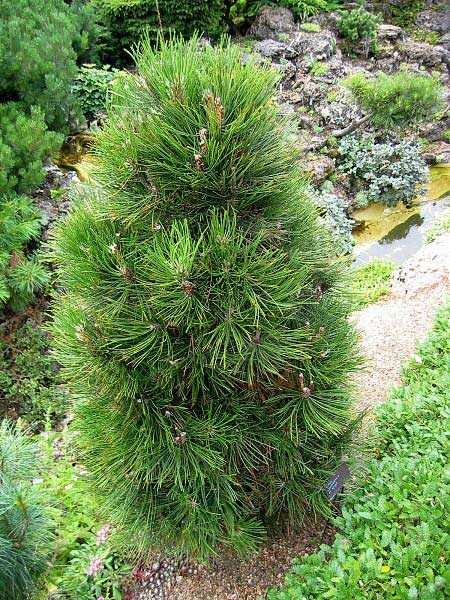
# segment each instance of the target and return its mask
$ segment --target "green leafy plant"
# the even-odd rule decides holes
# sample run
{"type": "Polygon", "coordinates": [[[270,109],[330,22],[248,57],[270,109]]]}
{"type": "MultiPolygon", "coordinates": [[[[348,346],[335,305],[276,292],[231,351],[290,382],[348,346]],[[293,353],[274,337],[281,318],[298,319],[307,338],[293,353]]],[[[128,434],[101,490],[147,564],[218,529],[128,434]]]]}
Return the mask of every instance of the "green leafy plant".
{"type": "Polygon", "coordinates": [[[314,61],[310,69],[310,74],[319,77],[326,74],[330,69],[329,65],[325,64],[320,61],[316,60],[318,61],[314,61]]]}
{"type": "Polygon", "coordinates": [[[25,111],[29,111],[32,106],[39,106],[50,129],[65,130],[70,122],[76,121],[79,115],[75,99],[71,93],[71,84],[77,73],[75,53],[71,45],[76,35],[76,28],[68,6],[63,0],[18,0],[14,2],[3,2],[0,26],[0,45],[2,49],[2,60],[0,64],[0,101],[13,100],[20,103],[25,111]]]}
{"type": "Polygon", "coordinates": [[[450,575],[447,562],[450,548],[450,498],[448,438],[450,423],[450,409],[448,398],[450,351],[450,304],[438,313],[433,331],[404,372],[404,382],[377,411],[378,441],[371,448],[374,456],[368,463],[363,477],[356,482],[345,499],[341,516],[334,521],[340,531],[332,546],[323,545],[317,554],[297,560],[282,589],[268,593],[271,600],[338,598],[344,600],[363,598],[370,600],[392,597],[446,599],[450,588],[450,575]]]}
{"type": "Polygon", "coordinates": [[[341,36],[355,42],[360,40],[364,42],[366,56],[370,51],[375,52],[377,39],[376,33],[377,25],[381,22],[381,18],[371,13],[361,7],[350,11],[341,11],[341,17],[337,23],[338,30],[341,36]]]}
{"type": "Polygon", "coordinates": [[[415,29],[411,34],[411,37],[417,41],[422,42],[428,43],[432,45],[436,45],[440,43],[441,36],[438,32],[419,29],[415,29]]]}
{"type": "Polygon", "coordinates": [[[49,281],[49,275],[38,254],[27,254],[26,245],[39,236],[42,224],[42,215],[34,206],[30,198],[13,194],[2,194],[0,198],[0,308],[7,304],[11,310],[22,310],[32,299],[36,290],[42,290],[49,281]]]}
{"type": "Polygon", "coordinates": [[[44,115],[38,107],[32,107],[29,116],[22,111],[17,103],[10,102],[0,105],[0,194],[12,190],[22,193],[30,192],[43,181],[45,174],[43,163],[58,150],[62,142],[63,137],[59,134],[47,131],[44,115]]]}
{"type": "Polygon", "coordinates": [[[121,600],[120,581],[129,570],[114,545],[114,529],[99,520],[96,502],[90,493],[85,470],[77,464],[73,449],[73,435],[67,428],[61,432],[55,432],[48,429],[40,437],[40,447],[47,459],[48,473],[45,483],[49,493],[55,500],[55,516],[57,539],[51,563],[48,569],[43,584],[48,591],[51,598],[55,600],[96,600],[100,597],[117,600],[121,600]],[[58,455],[55,459],[55,448],[58,448],[58,455]]]}
{"type": "Polygon", "coordinates": [[[347,319],[351,303],[345,292],[346,275],[341,261],[334,260],[328,236],[305,192],[290,125],[272,97],[280,75],[267,65],[258,66],[252,57],[243,65],[239,48],[225,43],[200,49],[197,37],[185,44],[177,38],[161,43],[159,52],[145,42],[137,61],[138,76],[128,78],[114,96],[107,122],[97,139],[95,185],[84,187],[68,219],[55,230],[54,249],[65,293],[56,304],[54,327],[56,354],[76,394],[75,423],[83,462],[91,473],[106,518],[125,528],[124,542],[136,547],[133,556],[148,552],[149,547],[206,558],[222,544],[244,555],[264,536],[264,525],[281,519],[299,526],[305,508],[329,509],[322,486],[339,461],[354,424],[349,375],[359,363],[353,330],[347,319]]]}
{"type": "Polygon", "coordinates": [[[39,430],[49,423],[55,426],[64,415],[65,401],[65,395],[60,388],[57,368],[49,354],[50,341],[48,337],[37,324],[28,321],[16,331],[8,335],[5,341],[0,340],[0,416],[7,416],[11,418],[22,417],[29,427],[39,430]]]}
{"type": "Polygon", "coordinates": [[[290,9],[293,13],[301,18],[306,18],[313,15],[317,14],[321,12],[326,12],[328,8],[327,0],[281,0],[280,4],[290,9]]]}
{"type": "Polygon", "coordinates": [[[376,301],[391,292],[391,281],[393,271],[398,268],[398,265],[391,261],[384,259],[374,259],[356,269],[354,281],[354,286],[357,298],[357,304],[360,309],[376,301]]]}
{"type": "Polygon", "coordinates": [[[346,137],[340,142],[339,149],[341,160],[340,168],[351,178],[353,189],[356,194],[363,192],[366,201],[378,202],[390,206],[395,206],[400,201],[407,204],[422,193],[429,176],[429,170],[420,152],[420,147],[410,140],[406,139],[398,143],[390,142],[378,143],[371,137],[354,135],[346,137]]]}
{"type": "Polygon", "coordinates": [[[32,442],[19,425],[11,425],[5,419],[0,425],[0,594],[2,599],[7,600],[31,598],[36,590],[37,579],[43,575],[52,551],[54,525],[49,505],[49,500],[42,482],[43,471],[40,462],[40,455],[36,444],[32,442]]]}
{"type": "Polygon", "coordinates": [[[77,77],[72,86],[72,91],[77,97],[79,101],[81,109],[86,117],[90,120],[94,115],[104,112],[106,108],[107,96],[112,83],[116,77],[118,72],[115,68],[111,70],[109,66],[104,66],[100,69],[92,65],[83,65],[80,69],[77,77]]]}

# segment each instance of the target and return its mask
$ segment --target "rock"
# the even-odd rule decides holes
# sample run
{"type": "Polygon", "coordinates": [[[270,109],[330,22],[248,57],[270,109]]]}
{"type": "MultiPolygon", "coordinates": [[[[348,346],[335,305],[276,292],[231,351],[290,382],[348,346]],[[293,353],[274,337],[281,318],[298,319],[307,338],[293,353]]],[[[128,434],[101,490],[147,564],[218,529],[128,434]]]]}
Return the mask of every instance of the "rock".
{"type": "Polygon", "coordinates": [[[294,64],[290,61],[284,61],[286,62],[278,63],[273,63],[273,67],[283,73],[283,79],[286,80],[292,79],[295,77],[296,73],[296,68],[294,64]]]}
{"type": "Polygon", "coordinates": [[[450,51],[450,33],[446,33],[441,39],[440,41],[440,45],[448,51],[450,51]]]}
{"type": "Polygon", "coordinates": [[[286,58],[286,56],[292,56],[292,52],[289,52],[286,44],[282,42],[271,39],[266,39],[259,42],[255,43],[253,47],[253,51],[257,52],[262,55],[266,57],[271,59],[282,58],[286,58]]]}
{"type": "Polygon", "coordinates": [[[445,132],[450,128],[450,115],[448,119],[436,120],[422,124],[418,126],[417,132],[420,138],[423,138],[431,142],[436,142],[442,140],[445,132]]]}
{"type": "Polygon", "coordinates": [[[295,28],[293,15],[290,10],[286,8],[263,6],[251,27],[249,31],[249,35],[259,39],[271,38],[275,37],[279,34],[289,34],[293,32],[295,28]]]}
{"type": "Polygon", "coordinates": [[[444,34],[450,32],[450,6],[441,5],[442,8],[436,7],[427,9],[418,14],[416,20],[416,24],[419,28],[444,34]]]}
{"type": "Polygon", "coordinates": [[[328,30],[317,32],[307,32],[301,31],[296,34],[289,44],[289,49],[292,53],[292,56],[296,56],[300,58],[308,57],[314,60],[326,60],[336,53],[337,45],[334,35],[328,30]]]}
{"type": "Polygon", "coordinates": [[[334,169],[334,161],[329,156],[323,155],[309,155],[303,163],[304,167],[311,179],[313,185],[316,186],[328,178],[334,169]]]}
{"type": "Polygon", "coordinates": [[[433,67],[445,63],[450,69],[450,52],[441,46],[433,46],[427,43],[419,42],[409,38],[400,44],[399,45],[399,50],[403,53],[406,60],[410,62],[415,62],[426,67],[433,67]]]}
{"type": "Polygon", "coordinates": [[[404,295],[413,296],[423,290],[434,288],[442,285],[443,282],[449,283],[450,277],[450,233],[445,233],[429,244],[424,245],[422,248],[393,274],[393,292],[400,295],[404,295]]]}
{"type": "Polygon", "coordinates": [[[425,148],[422,155],[427,164],[446,163],[450,163],[450,144],[446,142],[442,141],[438,141],[431,144],[425,148]]]}
{"type": "Polygon", "coordinates": [[[390,43],[405,39],[406,35],[402,28],[394,25],[388,24],[381,24],[377,29],[377,43],[382,44],[387,42],[390,43]]]}

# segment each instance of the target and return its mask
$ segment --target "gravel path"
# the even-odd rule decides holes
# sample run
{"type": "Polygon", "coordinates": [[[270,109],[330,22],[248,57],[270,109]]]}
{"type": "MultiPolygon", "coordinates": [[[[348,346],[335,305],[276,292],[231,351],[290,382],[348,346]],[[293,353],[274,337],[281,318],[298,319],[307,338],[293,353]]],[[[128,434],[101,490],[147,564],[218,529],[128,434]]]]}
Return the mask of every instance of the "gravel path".
{"type": "Polygon", "coordinates": [[[394,275],[393,293],[380,302],[368,306],[352,316],[361,335],[362,350],[366,360],[366,368],[358,377],[361,404],[365,408],[369,408],[385,400],[389,389],[401,382],[401,366],[414,352],[417,344],[423,341],[431,328],[437,308],[450,296],[450,234],[445,234],[431,244],[425,246],[408,261],[394,275]]]}

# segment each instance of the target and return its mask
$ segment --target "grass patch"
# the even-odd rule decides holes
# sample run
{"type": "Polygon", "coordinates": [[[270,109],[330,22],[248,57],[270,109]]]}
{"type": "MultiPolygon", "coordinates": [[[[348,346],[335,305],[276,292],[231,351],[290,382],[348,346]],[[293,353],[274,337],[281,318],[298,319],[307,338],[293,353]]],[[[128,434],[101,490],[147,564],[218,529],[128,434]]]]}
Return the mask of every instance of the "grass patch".
{"type": "Polygon", "coordinates": [[[448,563],[450,552],[450,459],[449,451],[450,427],[450,302],[437,316],[432,333],[404,371],[404,384],[393,391],[390,399],[378,409],[378,443],[371,443],[373,458],[369,461],[365,475],[345,498],[342,515],[334,521],[343,534],[338,534],[332,546],[323,545],[319,552],[295,563],[281,591],[269,591],[270,600],[333,598],[343,600],[361,598],[372,600],[384,598],[438,600],[450,598],[450,572],[448,563]]]}
{"type": "Polygon", "coordinates": [[[394,262],[383,259],[373,259],[373,260],[357,269],[355,275],[355,286],[357,301],[357,307],[362,308],[376,301],[381,297],[390,293],[392,287],[391,282],[392,273],[398,266],[394,262]]]}

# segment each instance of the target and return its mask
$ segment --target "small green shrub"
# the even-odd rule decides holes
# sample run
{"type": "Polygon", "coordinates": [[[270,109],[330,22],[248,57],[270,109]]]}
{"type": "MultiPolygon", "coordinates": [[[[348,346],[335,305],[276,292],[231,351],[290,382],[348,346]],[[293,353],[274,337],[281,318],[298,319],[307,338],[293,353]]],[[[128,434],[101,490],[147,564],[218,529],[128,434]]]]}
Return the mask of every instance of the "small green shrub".
{"type": "Polygon", "coordinates": [[[54,524],[49,507],[49,499],[43,483],[43,471],[38,448],[22,430],[19,426],[12,426],[5,419],[0,425],[0,597],[5,600],[27,599],[35,596],[37,580],[45,571],[54,546],[54,524]]]}
{"type": "Polygon", "coordinates": [[[398,143],[390,142],[378,143],[371,137],[355,135],[344,137],[338,146],[341,157],[340,167],[351,179],[355,193],[364,192],[366,199],[390,206],[395,206],[400,201],[407,204],[423,192],[423,187],[429,177],[429,170],[420,152],[420,147],[412,141],[406,139],[398,143]]]}
{"type": "Polygon", "coordinates": [[[47,131],[44,115],[38,107],[32,107],[29,115],[25,114],[16,103],[11,102],[4,104],[0,104],[0,194],[12,190],[21,193],[30,192],[43,181],[45,174],[43,163],[53,154],[57,152],[64,137],[54,132],[47,131]]]}
{"type": "Polygon", "coordinates": [[[26,324],[8,336],[6,341],[0,340],[0,417],[5,416],[12,418],[22,417],[27,424],[35,430],[41,430],[48,422],[54,427],[63,416],[66,404],[65,395],[61,389],[57,368],[53,360],[49,355],[50,339],[35,323],[26,322],[26,324]]]}
{"type": "Polygon", "coordinates": [[[7,304],[11,310],[21,310],[32,300],[35,292],[43,289],[49,280],[49,275],[38,254],[27,254],[25,246],[38,237],[42,226],[42,215],[34,206],[30,198],[13,194],[0,194],[0,309],[7,304]]]}
{"type": "Polygon", "coordinates": [[[354,283],[355,294],[357,299],[357,306],[361,308],[376,301],[383,296],[388,295],[391,291],[391,280],[393,271],[398,268],[398,265],[391,261],[383,259],[374,259],[366,264],[356,269],[354,283]]]}
{"type": "Polygon", "coordinates": [[[430,243],[436,239],[436,238],[445,233],[450,232],[450,210],[447,210],[436,219],[431,226],[425,233],[425,242],[430,243]]]}
{"type": "Polygon", "coordinates": [[[322,545],[319,552],[304,559],[297,559],[281,591],[269,591],[269,600],[313,599],[370,600],[389,598],[443,600],[449,597],[450,577],[448,558],[450,551],[450,456],[449,451],[450,408],[448,391],[450,384],[450,304],[438,313],[431,334],[404,372],[404,382],[377,411],[378,445],[370,448],[374,455],[367,465],[363,477],[359,477],[345,498],[341,516],[334,521],[340,532],[332,546],[322,545]]]}
{"type": "Polygon", "coordinates": [[[115,68],[111,70],[107,65],[97,69],[94,65],[85,65],[80,68],[77,77],[72,86],[72,90],[78,99],[81,109],[88,120],[91,120],[93,116],[99,113],[104,112],[106,108],[107,96],[113,81],[116,77],[118,72],[115,68]]]}
{"type": "Polygon", "coordinates": [[[388,4],[390,15],[389,22],[399,26],[404,29],[409,30],[415,26],[416,20],[419,13],[424,10],[425,4],[423,0],[410,0],[407,2],[401,2],[396,6],[394,2],[388,4]]]}
{"type": "Polygon", "coordinates": [[[69,123],[77,120],[79,114],[75,99],[71,94],[71,84],[77,74],[76,55],[72,45],[78,31],[65,0],[16,0],[12,2],[1,2],[2,18],[0,22],[0,46],[2,50],[2,59],[0,63],[0,101],[11,100],[20,102],[26,112],[33,106],[39,106],[50,129],[63,131],[67,129],[69,123]]]}
{"type": "Polygon", "coordinates": [[[155,0],[91,0],[98,12],[99,19],[105,30],[101,37],[106,62],[113,64],[127,64],[130,60],[127,51],[131,50],[145,35],[155,42],[162,24],[163,32],[168,33],[171,29],[188,38],[196,31],[214,35],[223,31],[224,25],[225,5],[223,0],[158,0],[159,14],[158,16],[155,0]]]}
{"type": "Polygon", "coordinates": [[[342,37],[346,38],[354,42],[361,40],[365,43],[367,55],[371,51],[375,51],[377,39],[376,32],[377,27],[381,20],[379,17],[367,11],[363,7],[349,11],[341,11],[341,17],[337,23],[338,30],[342,37]]]}
{"type": "Polygon", "coordinates": [[[315,23],[301,23],[300,25],[300,29],[307,32],[320,32],[321,30],[321,26],[315,23]]]}
{"type": "Polygon", "coordinates": [[[442,104],[443,91],[442,86],[437,78],[406,71],[400,71],[391,76],[381,72],[372,80],[361,74],[357,74],[346,80],[344,84],[352,93],[356,101],[362,109],[371,115],[370,120],[375,127],[385,129],[405,127],[431,118],[442,104]]]}

